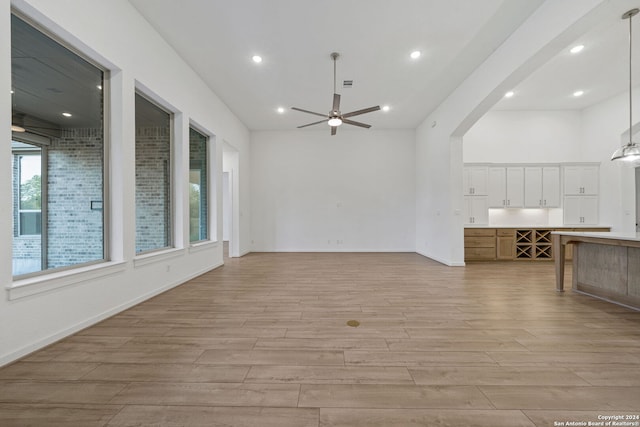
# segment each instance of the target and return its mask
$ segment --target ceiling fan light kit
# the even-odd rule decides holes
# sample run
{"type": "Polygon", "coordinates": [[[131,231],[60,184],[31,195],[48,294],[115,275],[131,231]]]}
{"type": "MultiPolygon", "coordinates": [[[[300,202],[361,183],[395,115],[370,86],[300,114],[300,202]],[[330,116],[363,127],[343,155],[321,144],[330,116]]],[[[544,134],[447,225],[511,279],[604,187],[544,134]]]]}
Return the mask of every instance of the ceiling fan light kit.
{"type": "Polygon", "coordinates": [[[632,141],[633,128],[632,107],[632,17],[639,13],[640,9],[634,8],[624,13],[621,18],[629,20],[629,131],[629,142],[616,150],[612,155],[611,160],[620,160],[628,162],[640,160],[640,146],[632,141]]]}
{"type": "Polygon", "coordinates": [[[338,52],[333,52],[330,56],[333,61],[333,75],[334,89],[332,109],[328,114],[323,114],[295,107],[291,109],[298,111],[318,116],[324,117],[324,119],[319,121],[299,126],[297,128],[302,128],[326,122],[331,128],[331,135],[336,135],[337,127],[343,124],[343,123],[364,128],[370,128],[371,125],[351,120],[347,118],[367,113],[380,110],[380,106],[376,106],[363,109],[343,114],[340,111],[340,94],[336,93],[336,62],[339,56],[338,52]]]}

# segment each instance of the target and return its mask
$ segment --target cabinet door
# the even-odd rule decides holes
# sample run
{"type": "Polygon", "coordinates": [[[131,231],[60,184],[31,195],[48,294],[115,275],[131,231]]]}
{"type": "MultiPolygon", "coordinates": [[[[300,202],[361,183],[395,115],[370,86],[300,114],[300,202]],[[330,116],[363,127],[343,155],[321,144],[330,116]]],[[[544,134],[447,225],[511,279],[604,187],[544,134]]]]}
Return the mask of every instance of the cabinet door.
{"type": "Polygon", "coordinates": [[[587,195],[598,195],[599,180],[598,173],[600,169],[596,166],[584,166],[582,169],[581,179],[582,177],[582,194],[587,195]]]}
{"type": "Polygon", "coordinates": [[[465,196],[465,225],[488,225],[488,196],[465,196]]]}
{"type": "Polygon", "coordinates": [[[564,207],[563,211],[564,217],[564,223],[568,225],[593,225],[598,224],[598,196],[566,196],[564,200],[564,207]]]}
{"type": "Polygon", "coordinates": [[[543,172],[541,167],[526,167],[524,171],[524,208],[537,208],[543,206],[543,172]]]}
{"type": "Polygon", "coordinates": [[[559,167],[544,167],[542,170],[542,196],[541,198],[543,202],[542,207],[555,208],[560,207],[560,171],[559,167]]]}
{"type": "Polygon", "coordinates": [[[581,196],[565,196],[564,200],[563,209],[563,221],[565,225],[577,225],[581,224],[581,196]]]}
{"type": "Polygon", "coordinates": [[[511,208],[521,208],[524,204],[524,171],[522,167],[508,167],[506,170],[506,196],[507,200],[506,207],[511,208]]]}
{"type": "Polygon", "coordinates": [[[598,212],[599,208],[598,203],[598,196],[585,196],[581,198],[581,212],[582,224],[589,224],[594,225],[598,224],[598,212]]]}
{"type": "Polygon", "coordinates": [[[578,166],[565,166],[563,170],[564,174],[564,195],[578,195],[582,194],[582,167],[578,166]]]}
{"type": "Polygon", "coordinates": [[[515,257],[515,240],[514,236],[498,236],[497,239],[496,257],[500,260],[513,260],[515,257]]]}
{"type": "Polygon", "coordinates": [[[598,184],[599,180],[598,175],[599,167],[590,165],[588,166],[564,166],[564,195],[598,195],[598,184]]]}
{"type": "Polygon", "coordinates": [[[463,182],[464,180],[464,195],[487,195],[488,187],[488,167],[484,166],[468,166],[464,168],[463,182]]]}
{"type": "Polygon", "coordinates": [[[493,167],[488,169],[488,177],[489,185],[488,183],[489,207],[492,208],[501,208],[506,207],[506,169],[503,167],[493,167]]]}

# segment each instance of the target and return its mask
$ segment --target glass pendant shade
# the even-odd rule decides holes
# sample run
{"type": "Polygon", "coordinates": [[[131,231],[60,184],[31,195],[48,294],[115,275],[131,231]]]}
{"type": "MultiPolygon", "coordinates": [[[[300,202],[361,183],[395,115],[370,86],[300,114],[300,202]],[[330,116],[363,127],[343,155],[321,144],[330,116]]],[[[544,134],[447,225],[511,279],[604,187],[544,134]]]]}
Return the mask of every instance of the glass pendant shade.
{"type": "Polygon", "coordinates": [[[621,147],[614,152],[610,160],[614,160],[631,161],[640,160],[640,146],[633,142],[631,142],[621,147]]]}

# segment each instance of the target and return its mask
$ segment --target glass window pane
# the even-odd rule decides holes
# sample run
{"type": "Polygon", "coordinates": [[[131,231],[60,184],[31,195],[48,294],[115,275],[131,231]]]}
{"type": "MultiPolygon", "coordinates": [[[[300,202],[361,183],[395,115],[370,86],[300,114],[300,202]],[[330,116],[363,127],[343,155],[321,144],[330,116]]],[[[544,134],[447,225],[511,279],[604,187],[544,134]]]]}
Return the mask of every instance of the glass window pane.
{"type": "Polygon", "coordinates": [[[135,99],[136,140],[135,145],[136,169],[136,252],[140,253],[170,247],[172,243],[171,238],[171,132],[171,115],[137,93],[135,99]]]}
{"type": "Polygon", "coordinates": [[[208,137],[190,128],[190,175],[189,190],[190,202],[189,206],[190,216],[190,242],[208,240],[208,187],[207,183],[208,171],[207,153],[208,141],[208,137]]]}
{"type": "Polygon", "coordinates": [[[12,149],[14,154],[13,179],[14,244],[13,249],[13,274],[18,275],[100,261],[105,259],[103,210],[92,209],[92,202],[103,202],[104,162],[103,96],[104,72],[13,14],[11,20],[12,72],[12,125],[24,128],[25,132],[13,132],[12,149]]]}

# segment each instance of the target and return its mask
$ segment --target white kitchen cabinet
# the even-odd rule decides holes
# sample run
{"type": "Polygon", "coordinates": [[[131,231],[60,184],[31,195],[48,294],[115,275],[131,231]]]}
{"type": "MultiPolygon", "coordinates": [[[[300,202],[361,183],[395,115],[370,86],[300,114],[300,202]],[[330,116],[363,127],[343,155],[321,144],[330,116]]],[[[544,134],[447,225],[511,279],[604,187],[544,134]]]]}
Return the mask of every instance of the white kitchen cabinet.
{"type": "Polygon", "coordinates": [[[466,196],[486,196],[488,193],[488,166],[465,166],[463,172],[463,194],[466,196]]]}
{"type": "Polygon", "coordinates": [[[502,208],[506,207],[506,169],[503,167],[490,167],[488,174],[488,202],[490,208],[502,208]]]}
{"type": "Polygon", "coordinates": [[[598,176],[599,168],[597,165],[569,165],[563,167],[564,181],[564,195],[598,195],[598,184],[599,180],[598,176]]]}
{"type": "Polygon", "coordinates": [[[523,207],[524,201],[524,171],[522,167],[506,167],[506,173],[507,177],[506,182],[506,207],[511,208],[519,208],[523,207]]]}
{"type": "Polygon", "coordinates": [[[464,196],[465,206],[465,225],[488,225],[488,196],[464,196]]]}
{"type": "Polygon", "coordinates": [[[594,225],[598,224],[598,196],[580,196],[570,195],[564,197],[563,216],[565,225],[594,225]]]}
{"type": "Polygon", "coordinates": [[[555,208],[560,207],[560,167],[550,166],[548,167],[524,167],[524,208],[555,208]]]}
{"type": "Polygon", "coordinates": [[[511,208],[522,207],[524,202],[524,173],[522,167],[491,167],[489,170],[489,208],[511,208]]]}

